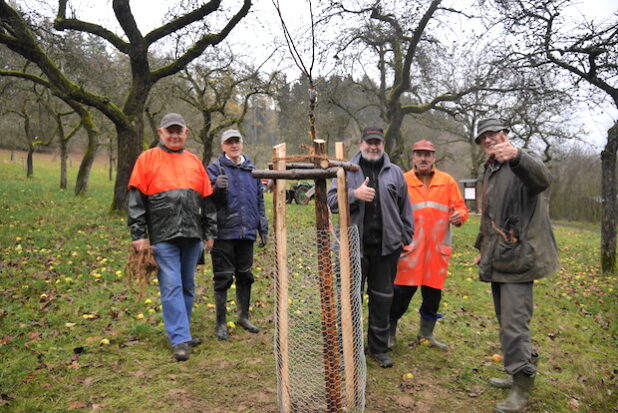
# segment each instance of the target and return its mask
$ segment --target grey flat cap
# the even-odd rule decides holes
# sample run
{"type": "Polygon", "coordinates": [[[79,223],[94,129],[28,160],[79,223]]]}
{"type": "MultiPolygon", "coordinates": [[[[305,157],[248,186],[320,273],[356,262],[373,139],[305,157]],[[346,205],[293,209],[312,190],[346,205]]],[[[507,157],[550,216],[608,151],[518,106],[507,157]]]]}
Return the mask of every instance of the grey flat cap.
{"type": "Polygon", "coordinates": [[[170,126],[176,125],[184,127],[186,127],[186,124],[184,119],[180,114],[174,113],[169,113],[162,117],[160,124],[160,128],[166,128],[170,126]]]}
{"type": "Polygon", "coordinates": [[[475,141],[476,144],[481,144],[479,139],[482,134],[489,131],[492,132],[496,132],[504,130],[508,133],[509,132],[509,128],[504,120],[496,118],[490,118],[484,119],[479,121],[477,125],[477,129],[475,141]]]}

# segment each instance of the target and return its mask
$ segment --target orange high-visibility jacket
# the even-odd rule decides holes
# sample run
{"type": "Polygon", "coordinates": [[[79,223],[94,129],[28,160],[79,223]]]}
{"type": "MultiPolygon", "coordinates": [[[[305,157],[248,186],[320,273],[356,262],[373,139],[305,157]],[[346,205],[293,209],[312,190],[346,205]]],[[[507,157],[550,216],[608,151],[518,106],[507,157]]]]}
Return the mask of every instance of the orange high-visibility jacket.
{"type": "Polygon", "coordinates": [[[414,235],[412,243],[404,247],[398,265],[398,272],[394,283],[398,285],[417,286],[423,285],[442,290],[447,274],[448,263],[451,255],[451,235],[449,221],[449,216],[452,209],[458,210],[462,217],[462,224],[467,220],[469,213],[455,180],[448,174],[435,169],[429,186],[427,188],[412,169],[404,174],[406,180],[414,217],[414,235]]]}

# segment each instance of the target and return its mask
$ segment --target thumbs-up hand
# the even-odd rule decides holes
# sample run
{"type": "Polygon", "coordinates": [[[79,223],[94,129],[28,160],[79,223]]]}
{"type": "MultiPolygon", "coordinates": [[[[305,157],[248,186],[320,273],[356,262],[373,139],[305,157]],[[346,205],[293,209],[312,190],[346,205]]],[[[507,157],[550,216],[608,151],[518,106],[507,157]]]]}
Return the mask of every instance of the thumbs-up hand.
{"type": "Polygon", "coordinates": [[[226,189],[228,185],[228,178],[226,175],[222,174],[217,176],[215,181],[215,185],[217,189],[226,189]]]}
{"type": "Polygon", "coordinates": [[[512,145],[504,133],[499,133],[495,138],[495,144],[491,147],[493,155],[497,161],[502,163],[518,157],[519,149],[512,145]]]}
{"type": "Polygon", "coordinates": [[[363,201],[368,202],[372,202],[375,196],[375,189],[368,186],[369,182],[369,177],[366,177],[363,183],[357,188],[353,191],[356,198],[363,201]]]}

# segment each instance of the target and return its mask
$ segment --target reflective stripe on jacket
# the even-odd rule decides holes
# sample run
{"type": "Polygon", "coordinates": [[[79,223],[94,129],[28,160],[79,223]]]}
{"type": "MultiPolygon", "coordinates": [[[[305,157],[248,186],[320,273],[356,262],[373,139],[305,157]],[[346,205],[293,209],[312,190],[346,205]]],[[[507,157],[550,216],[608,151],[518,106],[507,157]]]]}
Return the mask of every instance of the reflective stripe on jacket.
{"type": "Polygon", "coordinates": [[[398,266],[398,272],[394,284],[401,285],[416,286],[423,285],[442,290],[447,274],[447,269],[451,254],[451,235],[449,221],[450,210],[455,209],[461,214],[463,224],[467,219],[469,213],[455,180],[448,174],[434,168],[434,174],[427,188],[412,169],[404,174],[413,210],[415,233],[411,244],[404,247],[398,266]]]}
{"type": "Polygon", "coordinates": [[[192,238],[201,239],[210,238],[208,227],[213,225],[207,221],[213,221],[215,216],[207,217],[204,199],[212,193],[211,185],[201,160],[193,154],[185,150],[173,151],[161,146],[144,151],[137,159],[129,181],[128,224],[131,228],[132,240],[144,238],[148,235],[152,244],[179,238],[192,238]]]}

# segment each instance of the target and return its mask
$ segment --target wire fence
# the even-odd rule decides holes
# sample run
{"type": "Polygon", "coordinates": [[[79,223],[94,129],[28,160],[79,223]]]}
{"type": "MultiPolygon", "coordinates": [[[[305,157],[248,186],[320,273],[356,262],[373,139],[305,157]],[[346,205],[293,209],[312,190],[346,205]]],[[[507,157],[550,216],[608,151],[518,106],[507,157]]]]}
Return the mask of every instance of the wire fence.
{"type": "Polygon", "coordinates": [[[281,412],[362,412],[365,404],[366,367],[363,349],[361,291],[361,275],[358,227],[352,227],[348,229],[350,264],[349,293],[344,297],[341,292],[349,289],[342,277],[339,259],[340,244],[338,231],[322,231],[312,228],[288,234],[286,268],[276,268],[275,287],[275,355],[277,363],[278,401],[281,412]]]}

